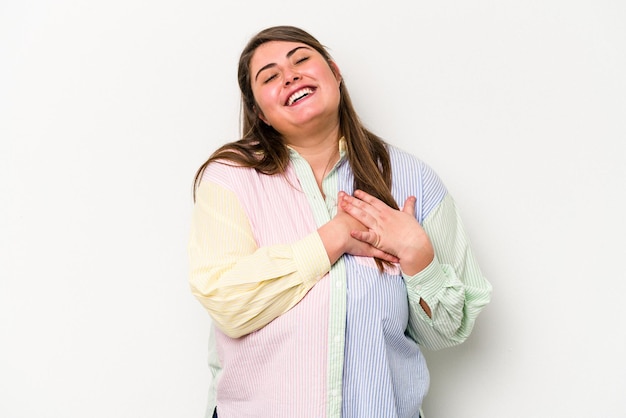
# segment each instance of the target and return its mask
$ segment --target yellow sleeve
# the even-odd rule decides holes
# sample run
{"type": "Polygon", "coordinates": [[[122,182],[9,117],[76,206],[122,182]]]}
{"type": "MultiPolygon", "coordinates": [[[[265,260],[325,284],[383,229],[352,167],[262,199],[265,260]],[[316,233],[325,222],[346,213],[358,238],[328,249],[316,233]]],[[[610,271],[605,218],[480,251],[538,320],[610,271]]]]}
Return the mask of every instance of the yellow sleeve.
{"type": "Polygon", "coordinates": [[[204,180],[196,192],[196,201],[192,214],[189,248],[190,266],[190,285],[193,293],[207,310],[218,327],[230,337],[237,338],[260,329],[298,303],[306,294],[330,269],[330,263],[321,239],[316,231],[296,242],[258,248],[248,218],[234,193],[217,184],[204,180]]]}

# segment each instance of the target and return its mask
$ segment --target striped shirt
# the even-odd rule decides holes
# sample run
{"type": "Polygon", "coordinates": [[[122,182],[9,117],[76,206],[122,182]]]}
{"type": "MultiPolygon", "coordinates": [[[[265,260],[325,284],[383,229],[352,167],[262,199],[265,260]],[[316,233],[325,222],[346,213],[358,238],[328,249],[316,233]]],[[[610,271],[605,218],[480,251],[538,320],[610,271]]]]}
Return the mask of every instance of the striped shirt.
{"type": "Polygon", "coordinates": [[[216,405],[220,418],[271,416],[277,418],[360,418],[365,417],[416,418],[429,385],[428,370],[419,347],[438,349],[459,344],[468,337],[478,314],[490,299],[491,286],[482,275],[471,250],[455,204],[437,175],[422,161],[389,145],[393,177],[392,195],[401,204],[410,196],[417,196],[416,217],[431,239],[436,254],[429,267],[411,277],[393,266],[380,273],[372,258],[344,255],[331,266],[317,230],[335,215],[338,191],[353,192],[353,175],[342,146],[340,160],[322,182],[323,195],[307,162],[292,149],[286,175],[267,176],[252,169],[217,163],[208,165],[199,187],[193,212],[190,245],[190,282],[193,293],[208,311],[213,321],[210,363],[213,376],[208,412],[216,405]],[[422,298],[432,310],[431,319],[418,304],[422,298]]]}

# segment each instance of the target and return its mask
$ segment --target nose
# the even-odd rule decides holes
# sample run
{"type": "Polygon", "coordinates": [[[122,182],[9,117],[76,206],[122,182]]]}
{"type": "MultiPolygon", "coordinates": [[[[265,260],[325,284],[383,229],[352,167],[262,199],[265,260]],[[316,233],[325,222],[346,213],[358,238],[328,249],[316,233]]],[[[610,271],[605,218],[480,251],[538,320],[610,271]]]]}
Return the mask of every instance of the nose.
{"type": "Polygon", "coordinates": [[[291,73],[286,74],[285,79],[285,85],[288,86],[301,79],[301,76],[298,74],[294,72],[289,72],[291,73]]]}

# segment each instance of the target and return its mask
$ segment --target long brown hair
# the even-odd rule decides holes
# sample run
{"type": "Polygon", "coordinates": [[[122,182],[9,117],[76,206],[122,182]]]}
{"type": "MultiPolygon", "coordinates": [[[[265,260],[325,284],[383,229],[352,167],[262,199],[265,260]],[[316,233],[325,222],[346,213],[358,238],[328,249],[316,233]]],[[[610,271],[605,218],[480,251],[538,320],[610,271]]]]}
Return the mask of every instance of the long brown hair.
{"type": "MultiPolygon", "coordinates": [[[[268,175],[284,174],[289,163],[289,153],[280,133],[259,118],[256,104],[251,85],[250,70],[250,62],[257,48],[264,43],[272,41],[282,41],[303,43],[313,48],[324,57],[333,71],[331,56],[317,39],[302,29],[291,26],[275,26],[261,31],[250,40],[240,55],[238,67],[238,81],[241,92],[242,112],[242,139],[226,144],[217,149],[197,171],[194,180],[193,196],[195,201],[195,194],[207,166],[214,161],[231,162],[236,166],[249,167],[268,175]]],[[[399,208],[391,193],[392,176],[390,158],[384,141],[363,126],[354,108],[344,81],[340,83],[339,124],[340,133],[346,140],[347,158],[354,174],[354,189],[360,189],[376,197],[394,209],[399,208]]],[[[376,258],[376,263],[380,271],[389,263],[376,258]]]]}
{"type": "MultiPolygon", "coordinates": [[[[280,133],[259,118],[251,85],[250,62],[257,48],[264,43],[272,41],[282,41],[303,43],[315,49],[330,63],[332,58],[323,45],[314,37],[302,29],[291,26],[275,26],[261,31],[250,40],[242,52],[238,63],[238,81],[241,92],[242,110],[242,138],[238,141],[225,144],[215,151],[196,173],[194,181],[194,196],[207,165],[217,160],[228,161],[240,166],[253,168],[267,175],[284,174],[289,162],[289,153],[280,133]]],[[[391,185],[392,177],[390,159],[384,141],[363,126],[353,106],[344,80],[340,86],[339,118],[340,132],[346,140],[348,160],[354,175],[354,188],[362,190],[378,198],[393,208],[399,209],[391,193],[391,185]]]]}

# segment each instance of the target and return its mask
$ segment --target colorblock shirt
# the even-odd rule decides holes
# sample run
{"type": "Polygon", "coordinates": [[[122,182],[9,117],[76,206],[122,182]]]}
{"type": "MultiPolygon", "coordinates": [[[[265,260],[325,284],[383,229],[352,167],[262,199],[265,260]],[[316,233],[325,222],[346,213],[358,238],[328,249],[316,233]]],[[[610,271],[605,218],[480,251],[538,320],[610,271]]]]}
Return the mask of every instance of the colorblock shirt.
{"type": "Polygon", "coordinates": [[[432,242],[436,256],[425,270],[412,276],[404,275],[397,265],[380,272],[372,258],[345,254],[331,266],[317,229],[335,216],[338,191],[353,192],[353,173],[341,145],[339,161],[322,182],[323,195],[307,162],[295,151],[290,149],[290,163],[284,175],[267,175],[228,163],[211,163],[204,172],[193,211],[190,244],[190,282],[193,293],[211,315],[213,324],[210,363],[213,375],[208,412],[217,404],[219,418],[269,416],[279,418],[359,418],[366,417],[416,418],[429,385],[429,375],[420,347],[438,349],[459,344],[469,336],[478,314],[489,301],[492,287],[483,276],[468,243],[455,203],[434,171],[420,160],[392,146],[388,146],[392,167],[392,195],[401,205],[410,195],[417,198],[415,215],[432,242]],[[419,303],[422,298],[431,309],[432,318],[425,313],[419,303]]]}

